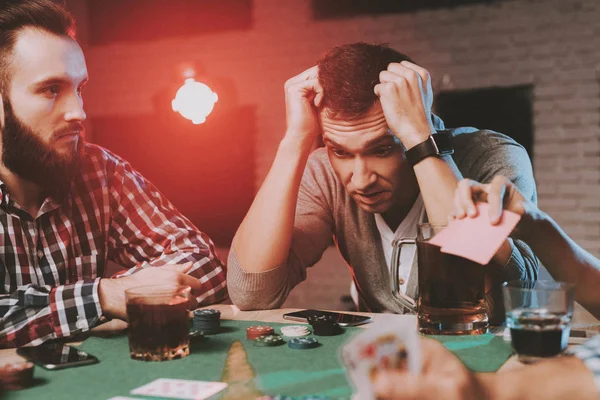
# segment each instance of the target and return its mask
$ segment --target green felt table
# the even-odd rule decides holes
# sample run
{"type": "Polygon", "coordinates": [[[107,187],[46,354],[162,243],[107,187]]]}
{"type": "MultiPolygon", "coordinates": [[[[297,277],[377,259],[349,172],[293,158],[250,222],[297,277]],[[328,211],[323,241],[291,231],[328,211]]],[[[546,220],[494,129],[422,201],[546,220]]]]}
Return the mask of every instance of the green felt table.
{"type": "MultiPolygon", "coordinates": [[[[162,362],[143,362],[130,359],[127,336],[123,334],[107,338],[91,337],[78,347],[98,357],[100,364],[49,372],[37,366],[35,371],[36,383],[32,388],[6,393],[5,399],[108,399],[114,396],[125,396],[142,399],[146,397],[130,395],[130,391],[157,378],[171,378],[229,382],[228,389],[213,397],[223,399],[252,399],[265,395],[282,395],[299,397],[313,395],[335,398],[350,398],[352,389],[339,358],[338,351],[341,345],[361,328],[346,328],[344,334],[331,337],[318,337],[321,344],[318,348],[303,350],[290,349],[287,345],[275,347],[256,347],[246,338],[245,331],[248,326],[265,323],[249,321],[222,320],[223,333],[192,343],[190,355],[184,359],[162,362]]],[[[495,371],[501,367],[511,354],[510,345],[492,334],[475,336],[436,336],[470,368],[476,371],[495,371]]],[[[287,324],[267,323],[276,329],[287,324]]]]}

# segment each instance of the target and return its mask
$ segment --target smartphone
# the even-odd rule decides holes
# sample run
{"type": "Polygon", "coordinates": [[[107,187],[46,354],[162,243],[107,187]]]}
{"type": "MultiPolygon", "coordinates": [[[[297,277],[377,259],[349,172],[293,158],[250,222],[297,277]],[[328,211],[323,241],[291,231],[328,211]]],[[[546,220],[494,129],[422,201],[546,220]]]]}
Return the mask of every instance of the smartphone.
{"type": "Polygon", "coordinates": [[[77,348],[64,344],[53,343],[51,344],[44,344],[33,347],[22,347],[17,349],[17,353],[38,365],[46,369],[51,370],[63,369],[65,368],[93,364],[98,363],[98,359],[94,356],[77,349],[77,348]]]}
{"type": "Polygon", "coordinates": [[[325,315],[329,316],[341,326],[356,326],[372,322],[371,317],[352,314],[308,309],[284,314],[282,318],[295,321],[306,322],[309,316],[325,315]]]}

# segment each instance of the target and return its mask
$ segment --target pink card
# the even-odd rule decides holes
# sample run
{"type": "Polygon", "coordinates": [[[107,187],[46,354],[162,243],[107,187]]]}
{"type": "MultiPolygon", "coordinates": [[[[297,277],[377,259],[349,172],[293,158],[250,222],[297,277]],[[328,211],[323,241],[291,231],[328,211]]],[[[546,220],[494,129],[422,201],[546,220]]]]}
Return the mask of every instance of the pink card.
{"type": "Polygon", "coordinates": [[[440,246],[443,253],[455,255],[468,259],[483,265],[488,264],[501,245],[508,237],[517,224],[520,219],[519,215],[506,210],[503,211],[502,220],[498,225],[491,225],[489,220],[487,203],[477,203],[478,216],[474,218],[467,217],[451,221],[446,228],[431,239],[429,243],[440,246]]]}

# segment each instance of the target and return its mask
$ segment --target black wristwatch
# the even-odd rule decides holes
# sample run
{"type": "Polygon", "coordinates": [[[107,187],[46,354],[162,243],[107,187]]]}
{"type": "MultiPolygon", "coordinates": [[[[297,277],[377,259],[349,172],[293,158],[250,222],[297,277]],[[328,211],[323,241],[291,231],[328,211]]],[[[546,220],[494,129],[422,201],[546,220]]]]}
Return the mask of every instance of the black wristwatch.
{"type": "Polygon", "coordinates": [[[451,130],[442,130],[429,136],[427,140],[418,144],[405,152],[406,157],[410,164],[414,166],[425,158],[432,156],[440,157],[453,154],[454,152],[452,138],[453,136],[451,130]]]}

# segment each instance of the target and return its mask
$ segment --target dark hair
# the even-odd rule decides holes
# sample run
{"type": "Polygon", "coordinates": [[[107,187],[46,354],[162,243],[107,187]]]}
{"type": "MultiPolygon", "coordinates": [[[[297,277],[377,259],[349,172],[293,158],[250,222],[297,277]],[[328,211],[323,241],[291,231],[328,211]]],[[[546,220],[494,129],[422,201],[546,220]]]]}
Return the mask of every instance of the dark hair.
{"type": "Polygon", "coordinates": [[[379,82],[379,73],[386,69],[391,62],[412,61],[409,57],[383,44],[370,44],[361,42],[333,47],[318,62],[319,78],[324,94],[322,106],[332,115],[337,115],[352,119],[360,116],[369,110],[377,99],[373,89],[379,82]]]}
{"type": "Polygon", "coordinates": [[[10,57],[14,47],[19,31],[28,27],[39,29],[60,36],[68,36],[75,39],[75,26],[73,18],[69,12],[62,6],[50,0],[1,0],[0,7],[0,93],[4,93],[7,88],[10,77],[10,57]]]}

